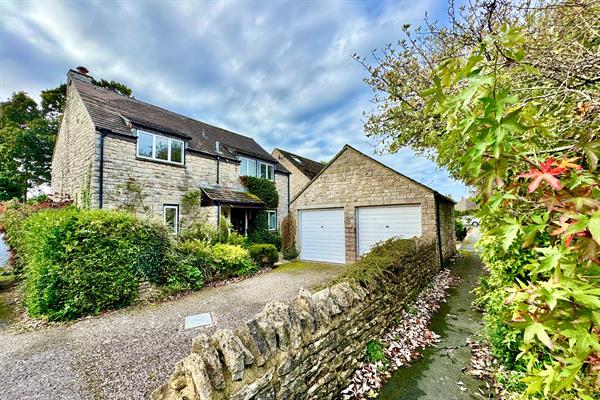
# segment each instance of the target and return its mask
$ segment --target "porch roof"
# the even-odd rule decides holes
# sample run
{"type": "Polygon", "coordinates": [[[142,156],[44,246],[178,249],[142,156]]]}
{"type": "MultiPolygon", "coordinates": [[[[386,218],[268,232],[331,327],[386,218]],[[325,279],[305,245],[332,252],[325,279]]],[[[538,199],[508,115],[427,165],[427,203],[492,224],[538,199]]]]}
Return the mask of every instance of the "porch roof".
{"type": "Polygon", "coordinates": [[[239,206],[243,205],[250,207],[261,207],[265,204],[259,197],[246,191],[227,187],[217,187],[214,186],[210,187],[201,187],[201,190],[204,196],[209,200],[213,202],[219,202],[222,204],[238,205],[239,206]]]}

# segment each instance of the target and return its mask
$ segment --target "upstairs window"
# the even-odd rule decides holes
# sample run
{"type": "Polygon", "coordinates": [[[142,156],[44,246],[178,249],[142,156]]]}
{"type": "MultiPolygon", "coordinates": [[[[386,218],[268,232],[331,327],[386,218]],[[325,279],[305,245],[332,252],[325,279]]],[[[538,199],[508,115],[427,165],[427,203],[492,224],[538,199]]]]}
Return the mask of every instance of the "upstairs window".
{"type": "Polygon", "coordinates": [[[268,164],[260,162],[260,177],[269,180],[273,181],[274,179],[274,167],[272,164],[268,164]]]}
{"type": "Polygon", "coordinates": [[[241,161],[240,168],[240,176],[251,176],[256,177],[257,175],[257,162],[256,160],[243,157],[239,157],[240,163],[241,161]]]}
{"type": "Polygon", "coordinates": [[[142,131],[138,131],[137,150],[137,157],[149,158],[174,163],[179,164],[183,164],[184,145],[183,141],[166,137],[159,135],[142,131]]]}
{"type": "Polygon", "coordinates": [[[258,177],[266,179],[273,181],[274,179],[274,166],[275,165],[261,162],[254,159],[243,157],[238,157],[240,161],[240,176],[249,176],[258,177]]]}

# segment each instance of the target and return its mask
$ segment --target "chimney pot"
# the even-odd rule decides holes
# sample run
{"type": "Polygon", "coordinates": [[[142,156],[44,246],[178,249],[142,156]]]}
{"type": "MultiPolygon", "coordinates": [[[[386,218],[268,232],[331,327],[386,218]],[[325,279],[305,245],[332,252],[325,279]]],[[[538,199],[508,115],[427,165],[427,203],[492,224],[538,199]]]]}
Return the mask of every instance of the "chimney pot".
{"type": "Polygon", "coordinates": [[[86,75],[90,72],[89,71],[86,67],[82,66],[78,66],[76,69],[78,72],[84,75],[86,75]]]}
{"type": "Polygon", "coordinates": [[[220,142],[218,141],[215,142],[216,152],[220,154],[221,153],[220,148],[220,142]]]}

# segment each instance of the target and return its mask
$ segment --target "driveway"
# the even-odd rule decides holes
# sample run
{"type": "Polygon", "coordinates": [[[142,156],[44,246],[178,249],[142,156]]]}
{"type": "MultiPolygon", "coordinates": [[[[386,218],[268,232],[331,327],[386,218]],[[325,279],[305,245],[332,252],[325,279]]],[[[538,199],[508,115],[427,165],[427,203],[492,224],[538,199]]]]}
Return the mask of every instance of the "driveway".
{"type": "Polygon", "coordinates": [[[103,316],[84,319],[69,325],[51,327],[38,331],[20,334],[0,333],[0,397],[10,399],[143,399],[164,381],[173,370],[174,364],[189,353],[192,338],[200,332],[210,332],[220,328],[234,328],[260,311],[265,304],[272,300],[288,300],[295,297],[301,287],[310,289],[332,280],[345,270],[343,266],[307,264],[302,268],[284,266],[246,280],[220,287],[205,289],[177,300],[149,306],[120,310],[103,316]],[[185,316],[211,311],[215,326],[184,330],[185,316]]]}

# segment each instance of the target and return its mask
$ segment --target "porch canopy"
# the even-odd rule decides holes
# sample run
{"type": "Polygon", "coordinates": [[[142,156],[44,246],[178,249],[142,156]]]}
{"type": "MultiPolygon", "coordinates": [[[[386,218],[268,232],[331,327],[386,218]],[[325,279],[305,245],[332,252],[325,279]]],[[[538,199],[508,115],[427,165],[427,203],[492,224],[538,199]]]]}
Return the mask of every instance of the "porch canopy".
{"type": "Polygon", "coordinates": [[[235,208],[254,208],[259,209],[264,206],[264,202],[257,196],[246,191],[233,188],[218,186],[213,186],[209,187],[201,187],[202,195],[202,206],[219,205],[226,205],[235,208]]]}

